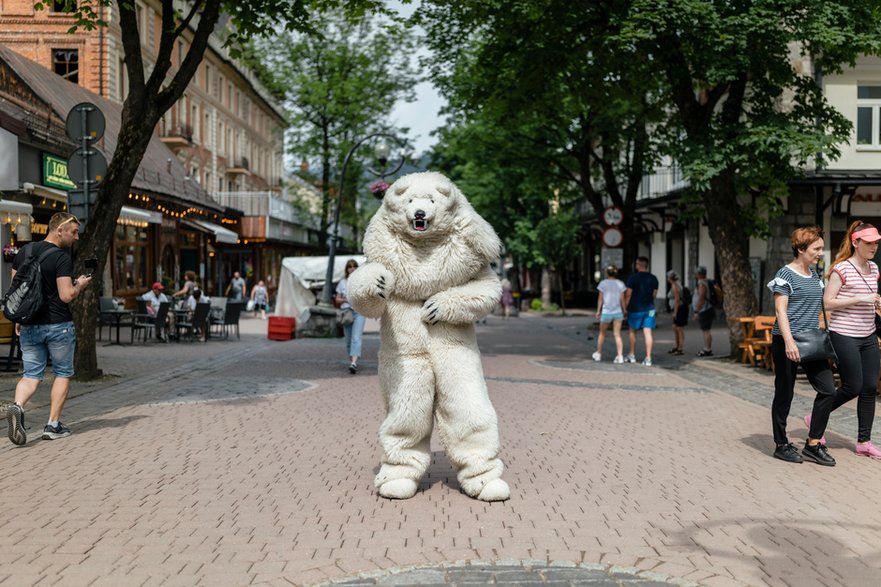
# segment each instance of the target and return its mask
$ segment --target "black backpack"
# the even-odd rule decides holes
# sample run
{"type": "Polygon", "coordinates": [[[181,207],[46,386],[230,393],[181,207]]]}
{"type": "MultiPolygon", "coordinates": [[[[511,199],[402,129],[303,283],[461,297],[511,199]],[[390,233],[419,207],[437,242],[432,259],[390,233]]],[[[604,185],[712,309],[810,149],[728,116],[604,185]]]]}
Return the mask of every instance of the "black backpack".
{"type": "Polygon", "coordinates": [[[43,278],[41,270],[41,263],[52,253],[60,249],[53,246],[38,256],[33,253],[33,243],[28,248],[28,256],[16,272],[11,284],[5,295],[0,301],[0,306],[5,317],[12,322],[23,324],[28,324],[46,303],[43,293],[43,278]]]}

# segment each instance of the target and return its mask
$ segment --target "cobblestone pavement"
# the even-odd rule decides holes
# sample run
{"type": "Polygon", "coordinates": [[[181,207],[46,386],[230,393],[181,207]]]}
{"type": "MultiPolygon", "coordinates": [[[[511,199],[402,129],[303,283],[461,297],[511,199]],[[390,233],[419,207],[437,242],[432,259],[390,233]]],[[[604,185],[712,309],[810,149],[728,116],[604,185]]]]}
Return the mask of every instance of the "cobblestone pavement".
{"type": "MultiPolygon", "coordinates": [[[[488,386],[500,420],[503,454],[513,498],[503,503],[483,503],[464,496],[440,444],[432,440],[433,462],[414,499],[390,502],[377,496],[372,485],[380,454],[376,434],[384,413],[376,375],[377,335],[367,333],[361,373],[348,375],[342,340],[267,341],[264,321],[243,320],[241,340],[99,347],[100,363],[108,374],[98,383],[75,383],[64,413],[74,435],[52,442],[38,439],[47,414],[48,384],[28,407],[29,441],[25,446],[0,445],[3,530],[0,534],[0,585],[132,586],[430,585],[486,584],[628,586],[672,585],[829,587],[881,585],[881,513],[873,500],[881,481],[881,463],[853,455],[854,407],[841,408],[830,421],[829,446],[838,466],[793,465],[772,459],[769,412],[773,381],[768,373],[719,359],[694,359],[699,332],[688,329],[686,356],[671,358],[672,334],[668,319],[656,333],[655,367],[590,361],[595,345],[587,316],[559,318],[526,316],[506,321],[492,317],[478,328],[488,386]]],[[[806,432],[800,417],[809,411],[813,396],[803,381],[798,388],[790,422],[792,441],[803,442],[806,432]]],[[[0,399],[10,400],[17,376],[4,375],[0,399]]],[[[725,332],[715,332],[717,354],[726,350],[725,332]]]]}

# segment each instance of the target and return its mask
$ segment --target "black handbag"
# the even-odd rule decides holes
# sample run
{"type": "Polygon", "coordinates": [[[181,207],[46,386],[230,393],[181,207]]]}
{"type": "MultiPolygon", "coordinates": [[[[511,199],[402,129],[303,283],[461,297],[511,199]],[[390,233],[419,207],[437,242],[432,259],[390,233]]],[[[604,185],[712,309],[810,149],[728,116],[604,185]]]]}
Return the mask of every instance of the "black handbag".
{"type": "Polygon", "coordinates": [[[823,329],[818,328],[800,332],[792,335],[800,354],[800,362],[804,363],[808,362],[824,360],[831,360],[837,363],[838,359],[837,355],[832,344],[828,329],[828,322],[826,318],[825,305],[821,297],[821,303],[822,315],[827,328],[823,329]]]}

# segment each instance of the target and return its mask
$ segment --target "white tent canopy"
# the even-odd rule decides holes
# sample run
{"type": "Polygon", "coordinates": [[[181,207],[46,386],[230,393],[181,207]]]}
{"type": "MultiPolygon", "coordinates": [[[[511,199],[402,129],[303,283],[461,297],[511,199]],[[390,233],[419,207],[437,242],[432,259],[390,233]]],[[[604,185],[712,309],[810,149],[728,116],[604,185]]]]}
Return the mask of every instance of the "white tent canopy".
{"type": "MultiPolygon", "coordinates": [[[[317,257],[288,257],[283,259],[274,311],[274,315],[298,317],[298,323],[303,312],[316,303],[316,296],[313,292],[322,288],[325,280],[328,262],[328,257],[324,256],[317,257]]],[[[350,259],[354,259],[362,266],[367,260],[363,255],[336,255],[334,264],[333,281],[335,285],[343,276],[346,262],[350,259]]]]}

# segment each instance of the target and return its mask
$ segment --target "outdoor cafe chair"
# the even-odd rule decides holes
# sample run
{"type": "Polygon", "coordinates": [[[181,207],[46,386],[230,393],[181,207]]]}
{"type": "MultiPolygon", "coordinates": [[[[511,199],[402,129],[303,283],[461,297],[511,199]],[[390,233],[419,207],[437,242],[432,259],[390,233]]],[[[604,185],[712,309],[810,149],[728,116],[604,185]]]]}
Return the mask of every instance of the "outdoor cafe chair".
{"type": "Polygon", "coordinates": [[[170,302],[161,302],[155,316],[147,312],[135,314],[132,325],[132,343],[137,333],[138,339],[143,333],[145,343],[151,337],[155,329],[159,336],[166,328],[166,323],[170,306],[170,302]]]}
{"type": "Polygon", "coordinates": [[[115,324],[114,319],[106,312],[111,312],[117,308],[113,298],[103,296],[99,298],[98,334],[98,340],[102,340],[102,333],[104,325],[108,327],[108,338],[111,334],[111,329],[115,324]]]}
{"type": "Polygon", "coordinates": [[[228,338],[230,331],[234,328],[236,333],[237,339],[240,339],[239,326],[239,319],[244,306],[244,302],[227,302],[223,316],[219,318],[211,318],[211,327],[215,327],[218,334],[223,334],[224,338],[228,338]]]}
{"type": "Polygon", "coordinates": [[[204,341],[207,341],[209,324],[208,321],[211,305],[207,302],[201,302],[196,304],[196,308],[190,318],[179,318],[175,325],[177,338],[182,341],[181,334],[183,330],[187,336],[191,341],[194,337],[196,331],[201,331],[204,341]]]}

